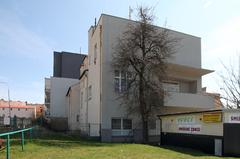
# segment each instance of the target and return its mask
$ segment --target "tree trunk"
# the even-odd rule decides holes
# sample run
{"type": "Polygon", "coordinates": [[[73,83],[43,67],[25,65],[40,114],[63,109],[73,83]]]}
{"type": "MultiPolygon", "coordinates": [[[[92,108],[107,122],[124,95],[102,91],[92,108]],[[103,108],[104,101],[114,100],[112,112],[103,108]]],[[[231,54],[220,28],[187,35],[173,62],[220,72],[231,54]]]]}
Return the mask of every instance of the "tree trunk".
{"type": "Polygon", "coordinates": [[[143,143],[147,143],[148,141],[148,123],[146,111],[146,105],[144,97],[144,89],[143,76],[141,73],[139,81],[139,101],[141,113],[142,123],[142,131],[143,143]]]}

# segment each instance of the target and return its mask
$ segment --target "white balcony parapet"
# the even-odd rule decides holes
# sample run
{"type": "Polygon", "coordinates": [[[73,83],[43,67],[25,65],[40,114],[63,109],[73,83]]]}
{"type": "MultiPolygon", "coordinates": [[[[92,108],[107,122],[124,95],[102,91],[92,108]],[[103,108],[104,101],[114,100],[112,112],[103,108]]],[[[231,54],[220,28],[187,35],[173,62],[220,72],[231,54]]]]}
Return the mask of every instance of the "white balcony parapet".
{"type": "Polygon", "coordinates": [[[165,97],[164,102],[164,106],[181,107],[201,108],[214,108],[215,106],[214,102],[215,102],[214,96],[213,98],[212,96],[205,94],[200,94],[182,93],[172,92],[168,92],[166,96],[165,97]]]}

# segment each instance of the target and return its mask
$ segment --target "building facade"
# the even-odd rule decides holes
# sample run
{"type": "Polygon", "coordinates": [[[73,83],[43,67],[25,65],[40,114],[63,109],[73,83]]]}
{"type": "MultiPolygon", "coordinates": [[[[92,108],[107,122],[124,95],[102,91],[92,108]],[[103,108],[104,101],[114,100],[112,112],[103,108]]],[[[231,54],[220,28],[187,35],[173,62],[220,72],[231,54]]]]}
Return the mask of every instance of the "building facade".
{"type": "MultiPolygon", "coordinates": [[[[98,22],[95,26],[91,26],[88,32],[88,57],[85,57],[80,69],[81,74],[79,80],[70,87],[66,93],[66,112],[68,120],[69,130],[78,131],[83,134],[93,137],[100,137],[103,142],[121,142],[128,141],[141,142],[142,138],[141,122],[139,117],[128,114],[125,108],[121,106],[121,101],[117,100],[121,87],[122,74],[120,70],[113,70],[111,66],[112,55],[114,51],[114,47],[118,39],[126,29],[129,23],[133,24],[137,22],[123,18],[102,14],[98,22]]],[[[209,109],[216,108],[216,100],[215,96],[210,95],[202,90],[202,76],[214,72],[201,67],[201,38],[171,30],[169,31],[175,37],[182,39],[180,43],[181,47],[174,56],[174,57],[168,60],[168,80],[163,83],[164,88],[168,95],[164,99],[164,104],[158,106],[161,108],[157,114],[162,114],[172,112],[178,112],[209,109]]],[[[149,127],[149,139],[153,141],[159,141],[160,135],[159,120],[155,117],[155,119],[149,127]]],[[[155,26],[160,30],[164,28],[155,26]]]]}

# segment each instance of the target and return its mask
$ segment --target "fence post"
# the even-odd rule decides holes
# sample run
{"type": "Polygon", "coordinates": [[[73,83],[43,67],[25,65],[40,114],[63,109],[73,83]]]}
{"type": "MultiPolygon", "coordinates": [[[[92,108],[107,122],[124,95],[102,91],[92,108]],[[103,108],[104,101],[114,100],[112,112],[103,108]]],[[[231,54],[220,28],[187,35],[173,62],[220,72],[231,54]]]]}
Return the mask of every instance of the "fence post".
{"type": "Polygon", "coordinates": [[[22,131],[22,143],[21,141],[22,145],[22,152],[24,149],[24,131],[22,131]]]}
{"type": "Polygon", "coordinates": [[[32,143],[32,127],[30,130],[30,140],[32,143]]]}
{"type": "Polygon", "coordinates": [[[7,157],[5,158],[10,159],[10,135],[7,135],[7,150],[6,151],[7,155],[6,153],[7,157]]]}

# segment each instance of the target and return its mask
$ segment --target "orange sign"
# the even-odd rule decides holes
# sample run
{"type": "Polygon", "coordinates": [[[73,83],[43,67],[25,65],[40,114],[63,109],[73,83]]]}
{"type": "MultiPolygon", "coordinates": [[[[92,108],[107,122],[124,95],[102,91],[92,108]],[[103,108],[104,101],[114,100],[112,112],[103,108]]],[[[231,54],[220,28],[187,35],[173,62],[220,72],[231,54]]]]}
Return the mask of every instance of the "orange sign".
{"type": "Polygon", "coordinates": [[[210,113],[204,113],[203,116],[203,122],[209,123],[222,122],[222,112],[212,112],[210,113]]]}

